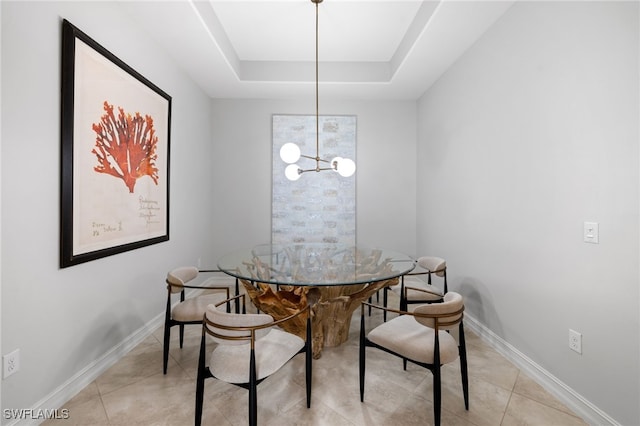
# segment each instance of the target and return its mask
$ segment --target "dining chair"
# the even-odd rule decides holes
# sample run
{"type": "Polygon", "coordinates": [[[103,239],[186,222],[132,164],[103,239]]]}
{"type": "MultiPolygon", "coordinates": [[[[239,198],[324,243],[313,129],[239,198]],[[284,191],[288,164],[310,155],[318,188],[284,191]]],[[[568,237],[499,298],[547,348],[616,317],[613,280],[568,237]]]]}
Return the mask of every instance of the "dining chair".
{"type": "MultiPolygon", "coordinates": [[[[385,287],[383,295],[383,306],[388,307],[388,291],[394,292],[399,298],[399,309],[402,311],[407,311],[410,304],[419,304],[441,302],[448,290],[447,277],[447,268],[446,261],[440,257],[426,256],[418,258],[417,263],[418,269],[400,277],[400,285],[385,287]],[[432,278],[434,276],[440,279],[441,288],[436,287],[432,278]]],[[[386,310],[383,314],[384,321],[386,321],[387,316],[386,310]]]]}
{"type": "MultiPolygon", "coordinates": [[[[223,300],[230,299],[230,289],[234,286],[233,279],[226,275],[222,275],[219,270],[201,270],[192,266],[182,266],[169,271],[166,278],[167,290],[167,297],[164,330],[163,355],[163,373],[167,374],[170,340],[170,329],[174,326],[179,326],[179,344],[182,349],[184,338],[184,326],[191,324],[201,324],[203,315],[208,305],[223,300]],[[193,289],[202,293],[192,297],[186,298],[185,289],[193,289]],[[201,273],[210,275],[202,282],[196,284],[192,283],[201,273]],[[180,294],[178,303],[173,306],[172,302],[173,296],[178,293],[180,294]]],[[[235,283],[235,295],[239,293],[239,284],[236,278],[235,283]]]]}
{"type": "Polygon", "coordinates": [[[416,307],[412,312],[402,311],[362,302],[361,315],[359,365],[360,395],[361,402],[364,402],[365,369],[366,365],[366,347],[376,348],[403,359],[405,366],[407,361],[430,370],[433,377],[433,405],[435,426],[440,425],[441,415],[441,366],[460,360],[463,393],[465,409],[469,410],[468,379],[466,349],[463,322],[464,303],[461,294],[454,292],[449,292],[444,295],[442,303],[424,304],[416,307]],[[365,331],[365,305],[399,314],[400,315],[374,328],[367,335],[365,331]],[[450,333],[448,333],[458,326],[458,340],[450,333]]]}
{"type": "Polygon", "coordinates": [[[228,301],[223,301],[208,307],[202,321],[202,331],[197,374],[195,420],[196,426],[201,425],[203,408],[205,379],[213,378],[248,389],[248,413],[249,425],[257,426],[257,385],[267,378],[281,369],[287,362],[300,353],[305,353],[306,389],[306,408],[310,408],[311,397],[312,363],[311,314],[310,305],[298,312],[276,321],[269,314],[247,314],[245,306],[245,293],[231,298],[237,303],[237,298],[242,298],[242,310],[240,314],[224,312],[218,308],[228,301]],[[305,340],[298,336],[280,329],[279,325],[301,315],[306,315],[306,325],[305,340]],[[216,345],[210,355],[208,366],[206,365],[207,349],[207,336],[211,336],[216,345]]]}

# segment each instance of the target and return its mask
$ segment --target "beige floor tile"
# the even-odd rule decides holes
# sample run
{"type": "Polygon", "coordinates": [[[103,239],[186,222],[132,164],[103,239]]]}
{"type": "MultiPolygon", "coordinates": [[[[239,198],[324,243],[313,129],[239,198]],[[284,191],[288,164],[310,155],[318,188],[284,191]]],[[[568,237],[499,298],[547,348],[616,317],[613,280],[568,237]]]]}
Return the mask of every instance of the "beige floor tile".
{"type": "MultiPolygon", "coordinates": [[[[422,398],[417,395],[414,395],[402,401],[402,402],[393,413],[392,417],[388,419],[394,423],[387,423],[388,424],[417,425],[415,426],[428,425],[435,425],[434,414],[434,409],[432,401],[422,398]]],[[[441,408],[441,424],[449,426],[469,426],[474,424],[470,420],[459,416],[449,410],[443,405],[441,408]]]]}
{"type": "Polygon", "coordinates": [[[117,425],[170,425],[187,424],[193,421],[195,401],[193,397],[195,390],[195,382],[179,368],[173,368],[166,376],[160,372],[142,379],[123,387],[102,395],[105,409],[110,424],[117,425]]]}
{"type": "MultiPolygon", "coordinates": [[[[519,371],[516,367],[497,352],[489,347],[483,346],[470,345],[467,349],[467,358],[469,375],[480,380],[483,380],[501,387],[509,391],[512,391],[517,379],[519,371]]],[[[465,334],[472,334],[468,332],[465,334]]]]}
{"type": "Polygon", "coordinates": [[[313,402],[310,408],[306,408],[306,401],[301,401],[287,411],[281,414],[280,418],[276,419],[276,421],[271,423],[264,423],[270,426],[292,426],[297,425],[320,426],[354,426],[354,423],[345,418],[330,408],[321,401],[317,401],[313,402]]]}
{"type": "Polygon", "coordinates": [[[521,372],[520,372],[514,388],[514,392],[522,396],[529,398],[556,409],[563,411],[568,414],[575,416],[575,414],[568,408],[549,393],[541,386],[536,382],[521,372]]]}
{"type": "Polygon", "coordinates": [[[586,426],[586,423],[576,417],[533,400],[514,393],[511,397],[508,408],[501,426],[547,426],[551,425],[574,426],[586,426]]]}
{"type": "Polygon", "coordinates": [[[66,404],[77,404],[82,403],[95,398],[99,398],[100,394],[97,385],[94,381],[87,386],[83,389],[66,404]]]}
{"type": "MultiPolygon", "coordinates": [[[[120,388],[131,384],[162,371],[162,346],[154,336],[150,336],[141,343],[118,362],[99,377],[95,382],[97,385],[101,395],[108,393],[120,388]]],[[[170,360],[169,368],[171,368],[171,363],[175,365],[175,361],[170,360]]]]}
{"type": "MultiPolygon", "coordinates": [[[[68,416],[67,418],[54,419],[48,420],[42,423],[43,426],[84,426],[88,425],[103,426],[109,425],[108,419],[100,396],[98,395],[91,398],[83,398],[79,400],[71,400],[61,408],[67,410],[68,416]]],[[[59,410],[60,414],[63,412],[59,410]]],[[[58,417],[64,417],[62,415],[58,417]]]]}

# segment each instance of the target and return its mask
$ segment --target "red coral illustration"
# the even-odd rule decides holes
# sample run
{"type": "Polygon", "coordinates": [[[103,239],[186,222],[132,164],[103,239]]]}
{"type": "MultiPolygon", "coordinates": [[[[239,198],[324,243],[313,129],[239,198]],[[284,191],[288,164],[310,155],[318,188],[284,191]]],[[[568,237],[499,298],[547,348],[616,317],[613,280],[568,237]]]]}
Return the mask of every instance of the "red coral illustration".
{"type": "Polygon", "coordinates": [[[105,101],[104,106],[105,113],[101,118],[99,123],[93,123],[92,128],[96,134],[96,143],[92,153],[96,155],[99,164],[93,168],[96,172],[108,174],[123,180],[130,193],[134,192],[136,180],[144,176],[148,176],[158,185],[158,169],[155,164],[158,138],[155,134],[152,117],[148,115],[142,117],[138,111],[134,116],[125,112],[122,107],[118,107],[118,116],[114,116],[114,106],[105,101]]]}

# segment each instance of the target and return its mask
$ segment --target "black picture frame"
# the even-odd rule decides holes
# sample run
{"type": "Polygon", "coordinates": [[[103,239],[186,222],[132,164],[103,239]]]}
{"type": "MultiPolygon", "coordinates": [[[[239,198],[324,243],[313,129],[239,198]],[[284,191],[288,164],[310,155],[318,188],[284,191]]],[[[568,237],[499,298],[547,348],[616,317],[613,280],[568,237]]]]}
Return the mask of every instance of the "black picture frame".
{"type": "Polygon", "coordinates": [[[169,193],[171,97],[166,93],[64,18],[62,25],[61,96],[61,182],[60,227],[60,267],[64,268],[169,240],[169,193]]]}

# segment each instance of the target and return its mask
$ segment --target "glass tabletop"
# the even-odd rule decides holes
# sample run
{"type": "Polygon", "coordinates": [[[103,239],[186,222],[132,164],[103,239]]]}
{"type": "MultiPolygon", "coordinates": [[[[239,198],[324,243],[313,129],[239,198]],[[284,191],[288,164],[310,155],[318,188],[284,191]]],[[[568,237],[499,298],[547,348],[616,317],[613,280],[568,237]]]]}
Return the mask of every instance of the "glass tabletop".
{"type": "Polygon", "coordinates": [[[266,244],[232,252],[219,259],[218,268],[231,276],[251,281],[287,285],[315,286],[350,285],[381,281],[401,276],[413,270],[416,264],[414,259],[403,253],[381,248],[352,247],[333,244],[308,243],[287,245],[273,244],[266,244]]]}

